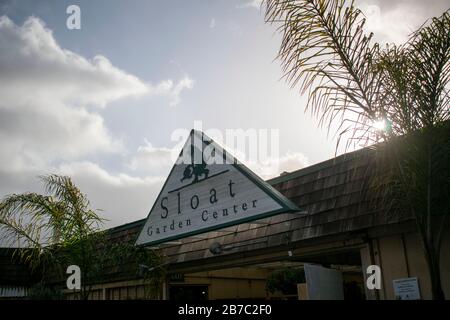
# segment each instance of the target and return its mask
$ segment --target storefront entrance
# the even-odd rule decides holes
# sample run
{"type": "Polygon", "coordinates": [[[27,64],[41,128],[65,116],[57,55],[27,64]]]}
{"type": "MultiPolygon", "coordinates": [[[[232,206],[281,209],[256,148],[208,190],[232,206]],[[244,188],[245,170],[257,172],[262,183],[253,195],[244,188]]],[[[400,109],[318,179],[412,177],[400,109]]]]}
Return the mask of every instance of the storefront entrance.
{"type": "MultiPolygon", "coordinates": [[[[288,257],[284,260],[271,261],[255,264],[238,266],[227,268],[185,273],[182,276],[182,281],[169,281],[169,300],[189,300],[193,301],[230,299],[251,300],[288,300],[311,299],[332,299],[365,300],[364,279],[359,250],[353,249],[346,251],[305,256],[296,256],[288,257]],[[311,265],[315,271],[308,276],[305,270],[311,265]]],[[[208,265],[202,265],[203,269],[208,265]]]]}

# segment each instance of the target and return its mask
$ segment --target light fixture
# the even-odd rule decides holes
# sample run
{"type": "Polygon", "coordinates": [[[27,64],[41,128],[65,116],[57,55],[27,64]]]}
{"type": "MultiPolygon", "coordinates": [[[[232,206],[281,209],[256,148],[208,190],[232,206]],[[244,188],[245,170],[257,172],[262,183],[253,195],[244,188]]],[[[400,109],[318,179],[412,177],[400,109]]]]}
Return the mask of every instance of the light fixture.
{"type": "Polygon", "coordinates": [[[210,252],[215,255],[221,254],[222,252],[231,250],[235,247],[231,246],[224,246],[218,242],[215,242],[211,244],[209,248],[210,252]]]}
{"type": "Polygon", "coordinates": [[[146,265],[142,264],[139,264],[138,267],[138,273],[140,277],[143,277],[146,272],[150,272],[167,264],[168,263],[164,263],[159,265],[150,267],[146,265]]]}

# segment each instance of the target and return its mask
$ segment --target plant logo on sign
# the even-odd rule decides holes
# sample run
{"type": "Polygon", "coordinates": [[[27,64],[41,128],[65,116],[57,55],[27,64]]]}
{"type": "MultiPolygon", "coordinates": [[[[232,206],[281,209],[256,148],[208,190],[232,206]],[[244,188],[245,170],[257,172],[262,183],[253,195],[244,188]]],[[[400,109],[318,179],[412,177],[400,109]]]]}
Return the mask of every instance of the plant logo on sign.
{"type": "Polygon", "coordinates": [[[146,221],[136,241],[136,245],[151,245],[210,231],[241,223],[258,219],[281,213],[297,211],[297,206],[252,172],[214,141],[202,132],[192,130],[149,213],[146,221]]]}
{"type": "Polygon", "coordinates": [[[204,176],[204,180],[208,178],[209,171],[206,167],[206,163],[201,163],[203,164],[191,164],[187,166],[183,173],[183,178],[179,181],[183,182],[190,179],[194,177],[192,184],[193,184],[199,181],[199,176],[204,176]]]}

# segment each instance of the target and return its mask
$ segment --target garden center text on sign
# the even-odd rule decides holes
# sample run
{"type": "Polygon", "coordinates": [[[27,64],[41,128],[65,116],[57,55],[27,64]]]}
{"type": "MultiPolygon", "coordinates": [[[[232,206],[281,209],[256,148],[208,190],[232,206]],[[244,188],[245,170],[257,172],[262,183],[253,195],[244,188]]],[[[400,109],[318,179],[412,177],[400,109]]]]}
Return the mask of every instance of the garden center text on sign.
{"type": "Polygon", "coordinates": [[[280,213],[298,211],[297,207],[290,201],[237,160],[210,138],[201,132],[192,130],[160,193],[157,198],[137,239],[136,245],[152,245],[218,229],[266,217],[280,213]]]}

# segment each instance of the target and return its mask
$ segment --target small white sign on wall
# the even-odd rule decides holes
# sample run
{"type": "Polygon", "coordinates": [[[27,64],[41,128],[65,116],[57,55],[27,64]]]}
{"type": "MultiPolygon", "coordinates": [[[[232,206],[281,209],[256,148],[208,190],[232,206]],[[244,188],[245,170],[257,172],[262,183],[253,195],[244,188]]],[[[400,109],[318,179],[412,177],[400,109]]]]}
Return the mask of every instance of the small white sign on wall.
{"type": "Polygon", "coordinates": [[[395,298],[398,300],[421,300],[420,293],[417,276],[412,278],[406,278],[393,280],[393,285],[395,298]]]}

